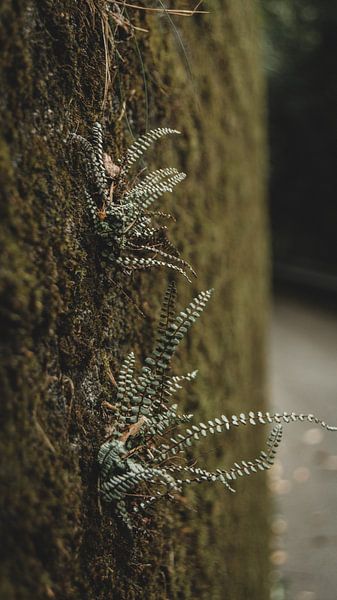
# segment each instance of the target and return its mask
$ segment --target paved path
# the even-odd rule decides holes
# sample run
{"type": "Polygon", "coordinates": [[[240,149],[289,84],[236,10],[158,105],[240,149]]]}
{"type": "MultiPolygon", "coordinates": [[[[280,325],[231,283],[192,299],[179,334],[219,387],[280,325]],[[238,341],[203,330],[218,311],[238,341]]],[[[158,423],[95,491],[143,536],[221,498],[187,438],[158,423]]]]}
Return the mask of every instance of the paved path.
{"type": "MultiPolygon", "coordinates": [[[[275,537],[271,554],[272,563],[275,570],[272,600],[337,600],[337,433],[325,432],[316,426],[300,423],[286,426],[277,464],[270,473],[269,484],[275,496],[275,511],[272,527],[275,537]]],[[[316,414],[330,424],[337,424],[337,313],[313,307],[292,299],[277,298],[274,305],[270,339],[270,392],[273,407],[280,412],[284,410],[316,414]]]]}

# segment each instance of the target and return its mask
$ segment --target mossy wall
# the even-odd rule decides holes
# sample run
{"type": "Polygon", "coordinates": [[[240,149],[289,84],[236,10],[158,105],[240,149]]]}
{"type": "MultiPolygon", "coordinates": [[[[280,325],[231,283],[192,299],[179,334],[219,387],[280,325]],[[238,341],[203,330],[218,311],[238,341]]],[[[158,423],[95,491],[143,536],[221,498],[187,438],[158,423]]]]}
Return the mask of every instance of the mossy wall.
{"type": "MultiPolygon", "coordinates": [[[[238,482],[236,496],[206,485],[174,507],[161,507],[153,517],[146,517],[131,541],[110,510],[98,505],[96,455],[108,421],[114,418],[103,403],[114,395],[110,372],[117,375],[122,358],[132,347],[140,360],[151,347],[159,299],[166,287],[168,272],[155,271],[130,278],[101,263],[83,198],[83,174],[66,137],[74,130],[86,136],[94,119],[105,124],[107,146],[114,156],[147,127],[170,126],[182,130],[182,138],[159,142],[151,156],[155,166],[178,165],[189,175],[173,198],[163,198],[163,210],[170,209],[178,219],[170,234],[196,269],[199,277],[191,286],[179,279],[178,289],[181,306],[198,290],[214,286],[217,292],[181,350],[175,367],[199,368],[199,378],[182,401],[200,418],[263,407],[264,333],[267,297],[266,236],[264,181],[263,83],[261,79],[257,3],[249,0],[215,0],[204,4],[212,13],[173,21],[129,8],[124,21],[108,20],[104,1],[4,0],[1,6],[1,130],[0,134],[1,208],[0,240],[1,254],[0,296],[2,423],[1,454],[1,510],[3,519],[0,599],[135,599],[202,598],[242,600],[267,598],[268,578],[267,500],[264,474],[238,482]],[[146,32],[129,28],[129,21],[146,32]]],[[[225,436],[219,435],[199,450],[198,464],[214,467],[257,455],[264,440],[264,432],[248,430],[225,436]]]]}

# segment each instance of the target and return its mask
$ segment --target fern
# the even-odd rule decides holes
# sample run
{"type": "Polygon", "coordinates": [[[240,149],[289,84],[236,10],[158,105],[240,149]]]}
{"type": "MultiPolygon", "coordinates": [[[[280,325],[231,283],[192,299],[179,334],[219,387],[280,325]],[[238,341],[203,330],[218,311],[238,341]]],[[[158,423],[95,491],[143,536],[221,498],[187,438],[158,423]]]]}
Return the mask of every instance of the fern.
{"type": "Polygon", "coordinates": [[[167,238],[166,227],[160,226],[155,222],[163,213],[153,213],[148,210],[164,193],[171,192],[185,178],[185,174],[174,168],[159,169],[149,174],[140,182],[128,181],[130,169],[153,143],[165,136],[180,133],[174,129],[162,128],[151,130],[133,143],[122,157],[114,164],[110,156],[104,153],[102,127],[98,122],[93,125],[91,142],[78,134],[72,134],[71,138],[80,150],[86,176],[85,197],[97,237],[101,243],[101,251],[104,258],[118,265],[129,274],[136,270],[141,270],[159,267],[165,267],[181,273],[190,281],[189,273],[195,274],[190,265],[179,257],[179,252],[167,238]]]}
{"type": "Polygon", "coordinates": [[[135,358],[132,352],[127,356],[121,368],[118,380],[115,429],[109,439],[103,443],[99,450],[98,461],[100,468],[100,492],[104,501],[115,503],[116,511],[128,528],[132,528],[132,514],[148,508],[163,498],[171,500],[187,486],[207,482],[219,482],[229,491],[234,492],[232,485],[235,479],[269,469],[273,463],[277,449],[282,437],[283,425],[293,421],[307,421],[318,424],[330,431],[337,430],[311,414],[255,412],[230,416],[222,415],[204,423],[192,424],[193,414],[179,414],[177,404],[173,403],[173,397],[185,382],[194,381],[197,371],[178,376],[170,376],[170,364],[180,342],[201,314],[212,294],[212,290],[200,292],[186,308],[176,316],[175,311],[176,291],[175,284],[171,282],[165,294],[160,315],[157,337],[152,353],[145,362],[138,375],[135,371],[135,358]],[[238,462],[228,469],[216,469],[213,473],[186,462],[186,450],[201,439],[218,433],[222,434],[233,428],[248,425],[260,425],[273,424],[265,449],[256,459],[238,462]],[[153,489],[151,494],[144,498],[141,486],[145,483],[153,489]],[[130,505],[129,494],[140,499],[130,505]]]}

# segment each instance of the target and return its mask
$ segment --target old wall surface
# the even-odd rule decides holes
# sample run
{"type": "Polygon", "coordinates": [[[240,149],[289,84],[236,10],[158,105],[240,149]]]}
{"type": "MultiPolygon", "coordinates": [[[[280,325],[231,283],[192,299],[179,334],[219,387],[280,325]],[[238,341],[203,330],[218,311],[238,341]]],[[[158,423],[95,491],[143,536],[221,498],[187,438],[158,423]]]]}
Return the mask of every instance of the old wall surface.
{"type": "MultiPolygon", "coordinates": [[[[263,84],[260,71],[259,24],[255,2],[244,0],[215,0],[204,5],[212,14],[171,20],[132,8],[109,20],[106,3],[94,0],[26,1],[5,0],[1,6],[1,123],[0,140],[1,202],[0,245],[1,251],[0,300],[2,416],[1,456],[3,535],[0,598],[124,599],[199,598],[225,599],[267,598],[268,581],[267,499],[263,474],[238,483],[235,497],[207,485],[175,506],[158,508],[157,513],[140,521],[134,540],[130,540],[109,508],[100,509],[97,497],[97,450],[103,439],[106,423],[114,419],[103,403],[114,398],[110,372],[117,375],[123,356],[132,348],[140,360],[151,347],[160,298],[169,277],[166,271],[146,273],[131,279],[101,262],[83,197],[84,176],[66,136],[75,130],[86,137],[94,120],[105,125],[107,149],[115,156],[148,127],[169,126],[182,130],[180,139],[159,142],[149,158],[155,167],[174,165],[186,171],[189,176],[172,198],[163,197],[160,209],[173,211],[177,221],[169,226],[173,238],[199,273],[191,286],[177,279],[180,306],[198,290],[213,286],[217,290],[205,313],[181,348],[175,367],[199,368],[199,379],[181,401],[201,420],[220,413],[263,408],[264,333],[266,294],[266,232],[264,192],[263,84]]],[[[264,440],[264,432],[247,430],[226,436],[219,435],[199,450],[198,464],[214,467],[257,456],[264,440]]]]}

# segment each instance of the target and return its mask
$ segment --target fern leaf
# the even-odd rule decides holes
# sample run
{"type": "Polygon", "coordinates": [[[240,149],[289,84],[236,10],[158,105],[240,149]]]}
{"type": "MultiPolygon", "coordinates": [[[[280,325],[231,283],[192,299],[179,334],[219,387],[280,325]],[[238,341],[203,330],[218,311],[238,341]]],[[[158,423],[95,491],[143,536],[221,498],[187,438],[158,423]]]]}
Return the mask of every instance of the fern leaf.
{"type": "Polygon", "coordinates": [[[169,326],[167,330],[159,337],[154,350],[150,358],[146,359],[145,363],[149,366],[166,370],[168,367],[171,359],[177,347],[181,341],[195,322],[201,315],[206,305],[212,294],[213,289],[209,290],[200,292],[194,299],[176,318],[169,326]]]}
{"type": "Polygon", "coordinates": [[[174,187],[186,178],[186,174],[177,172],[177,173],[166,179],[160,180],[154,182],[152,181],[145,186],[136,195],[132,190],[130,193],[130,197],[127,195],[127,202],[131,198],[136,206],[141,210],[146,210],[159,198],[165,193],[173,193],[174,187]]]}
{"type": "Polygon", "coordinates": [[[77,134],[71,134],[71,138],[81,149],[87,178],[94,181],[96,185],[100,195],[106,199],[107,195],[107,189],[105,171],[104,166],[100,164],[93,146],[87,139],[77,134]]]}
{"type": "Polygon", "coordinates": [[[187,274],[182,268],[177,265],[173,264],[169,262],[154,259],[150,257],[144,258],[129,257],[125,256],[126,257],[118,257],[115,262],[120,265],[127,270],[131,272],[135,270],[144,270],[153,268],[158,267],[166,267],[170,269],[178,272],[181,274],[191,283],[191,280],[187,274]]]}
{"type": "Polygon", "coordinates": [[[158,140],[164,136],[172,134],[180,134],[180,132],[176,130],[169,128],[157,128],[150,131],[137,139],[128,149],[124,157],[120,160],[121,168],[121,174],[124,175],[128,172],[131,167],[144,153],[154,142],[158,140]]]}
{"type": "Polygon", "coordinates": [[[241,477],[245,475],[253,474],[259,471],[269,470],[274,463],[275,456],[279,445],[281,442],[283,433],[283,429],[281,425],[276,425],[272,430],[268,437],[267,444],[269,448],[268,452],[262,451],[258,457],[252,460],[242,461],[239,463],[235,463],[232,468],[225,470],[217,469],[217,473],[221,476],[225,476],[230,481],[235,480],[238,476],[241,477]]]}
{"type": "Polygon", "coordinates": [[[78,134],[73,134],[69,137],[77,144],[81,154],[87,180],[85,196],[93,220],[95,233],[100,239],[100,248],[103,258],[120,266],[124,272],[131,274],[135,270],[145,270],[158,267],[165,267],[181,274],[190,281],[186,270],[194,271],[187,262],[179,258],[179,251],[167,240],[166,227],[159,227],[151,225],[151,214],[146,212],[148,207],[165,192],[172,192],[176,184],[184,179],[186,175],[173,168],[164,168],[151,172],[139,183],[134,184],[127,181],[127,173],[132,165],[150,145],[164,136],[180,132],[169,128],[160,128],[152,130],[134,142],[122,159],[118,161],[121,166],[115,165],[110,157],[104,153],[102,126],[97,121],[92,128],[92,143],[78,134]]]}
{"type": "Polygon", "coordinates": [[[158,248],[154,246],[140,246],[128,245],[128,249],[135,251],[151,252],[155,255],[157,255],[165,259],[171,260],[176,262],[177,264],[187,268],[192,272],[195,277],[196,275],[194,271],[188,262],[176,256],[169,254],[158,248]]]}
{"type": "MultiPolygon", "coordinates": [[[[163,333],[158,335],[155,348],[150,357],[146,358],[144,366],[142,369],[142,376],[135,384],[141,400],[139,404],[138,418],[140,414],[150,415],[158,410],[162,404],[162,400],[165,380],[164,375],[167,369],[175,351],[181,340],[189,329],[202,313],[211,295],[213,290],[208,290],[199,293],[197,297],[186,307],[185,312],[181,311],[177,317],[173,320],[172,316],[168,319],[164,312],[164,324],[167,323],[167,327],[163,329],[163,333]],[[143,412],[144,402],[146,405],[146,413],[143,412]]],[[[166,311],[170,309],[168,304],[174,289],[172,283],[164,299],[167,304],[166,311]]]]}
{"type": "Polygon", "coordinates": [[[175,282],[171,281],[165,293],[163,300],[159,318],[159,323],[157,329],[157,337],[159,338],[164,335],[167,330],[169,325],[173,322],[176,306],[177,291],[175,282]]]}
{"type": "Polygon", "coordinates": [[[163,411],[165,416],[159,413],[155,414],[149,421],[148,429],[149,433],[148,437],[160,436],[164,436],[169,428],[175,427],[183,423],[190,422],[193,417],[193,414],[187,414],[177,415],[175,411],[170,410],[166,410],[166,412],[163,411]]]}
{"type": "Polygon", "coordinates": [[[126,198],[129,202],[131,198],[132,199],[142,196],[147,193],[148,189],[154,184],[164,180],[174,175],[178,175],[178,171],[175,167],[165,168],[156,170],[150,173],[139,183],[132,187],[130,191],[126,193],[126,198]]]}
{"type": "Polygon", "coordinates": [[[337,431],[337,427],[328,425],[323,421],[311,414],[283,413],[277,413],[271,414],[268,412],[263,413],[259,411],[255,413],[251,410],[247,415],[242,412],[239,416],[233,415],[229,418],[224,415],[213,420],[209,420],[206,424],[200,423],[192,429],[187,429],[185,433],[178,442],[175,439],[167,451],[174,455],[185,450],[192,445],[194,441],[206,436],[217,432],[221,433],[237,426],[249,424],[251,425],[273,423],[279,424],[283,422],[286,423],[298,421],[306,421],[317,424],[330,431],[337,431]]]}
{"type": "Polygon", "coordinates": [[[192,421],[193,414],[177,414],[177,404],[172,404],[172,397],[180,389],[183,382],[194,380],[197,371],[178,376],[169,376],[168,371],[171,360],[180,342],[201,314],[211,296],[212,290],[200,293],[185,309],[174,317],[174,309],[176,293],[175,285],[171,282],[165,295],[159,321],[158,332],[154,349],[145,361],[138,377],[134,373],[134,357],[132,353],[127,356],[122,366],[118,379],[118,389],[116,405],[118,418],[115,433],[101,445],[98,455],[100,470],[100,489],[104,500],[115,502],[118,514],[128,527],[132,527],[128,506],[124,500],[143,483],[160,486],[150,496],[133,508],[134,513],[147,508],[160,499],[174,499],[174,493],[179,492],[187,485],[218,481],[230,491],[234,491],[230,483],[236,479],[269,469],[273,463],[277,449],[282,437],[282,427],[284,423],[307,421],[318,425],[330,431],[337,431],[337,427],[328,425],[313,414],[256,412],[242,413],[228,417],[224,415],[196,425],[192,421]],[[237,461],[230,469],[217,469],[211,472],[194,465],[177,465],[177,457],[202,438],[218,433],[223,433],[239,425],[274,425],[267,441],[267,447],[256,459],[237,461]],[[184,431],[178,431],[185,424],[184,431]]]}
{"type": "Polygon", "coordinates": [[[130,415],[130,394],[132,395],[134,388],[133,383],[133,379],[135,360],[134,352],[130,352],[125,359],[122,365],[117,381],[117,390],[118,388],[116,403],[117,412],[116,417],[118,431],[122,431],[128,423],[128,418],[130,415]]]}
{"type": "Polygon", "coordinates": [[[96,178],[100,190],[103,195],[106,196],[106,192],[108,188],[108,183],[104,164],[103,155],[103,137],[102,126],[97,121],[93,126],[92,132],[93,134],[93,143],[95,160],[96,168],[96,178]]]}
{"type": "Polygon", "coordinates": [[[137,472],[128,472],[120,475],[116,475],[108,481],[102,483],[101,488],[102,497],[106,502],[110,502],[113,500],[119,500],[129,494],[143,482],[154,483],[158,482],[169,490],[175,490],[179,489],[176,482],[172,476],[163,469],[155,468],[145,468],[140,470],[137,472]]]}

